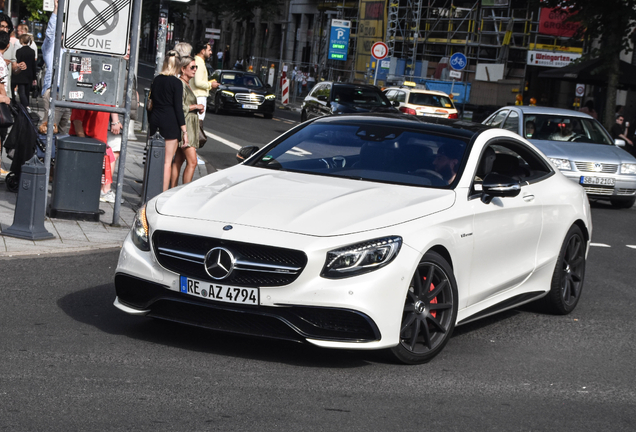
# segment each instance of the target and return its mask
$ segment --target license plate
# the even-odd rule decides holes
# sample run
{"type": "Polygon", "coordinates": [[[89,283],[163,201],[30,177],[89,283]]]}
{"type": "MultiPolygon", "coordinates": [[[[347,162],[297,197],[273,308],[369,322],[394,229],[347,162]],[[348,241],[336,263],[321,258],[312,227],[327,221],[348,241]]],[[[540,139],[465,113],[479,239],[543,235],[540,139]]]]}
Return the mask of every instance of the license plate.
{"type": "Polygon", "coordinates": [[[256,110],[258,109],[258,105],[247,104],[243,104],[242,107],[244,109],[249,109],[256,110]]]}
{"type": "Polygon", "coordinates": [[[589,185],[593,185],[614,186],[615,184],[615,178],[597,177],[585,176],[581,176],[580,180],[580,184],[589,185]]]}
{"type": "Polygon", "coordinates": [[[180,276],[180,291],[186,294],[211,300],[237,304],[259,305],[259,288],[232,287],[225,285],[192,279],[185,276],[180,276]]]}

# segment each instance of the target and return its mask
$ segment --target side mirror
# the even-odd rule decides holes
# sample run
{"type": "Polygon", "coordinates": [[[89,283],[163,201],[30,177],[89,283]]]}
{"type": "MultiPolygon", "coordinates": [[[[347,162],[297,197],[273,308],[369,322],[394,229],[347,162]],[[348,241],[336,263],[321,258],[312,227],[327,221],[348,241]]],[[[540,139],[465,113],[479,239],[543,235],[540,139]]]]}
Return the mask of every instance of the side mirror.
{"type": "Polygon", "coordinates": [[[327,102],[327,96],[323,95],[320,95],[316,98],[320,101],[327,102]]]}
{"type": "Polygon", "coordinates": [[[254,154],[259,150],[259,147],[255,146],[244,146],[237,152],[236,157],[236,158],[239,163],[242,162],[250,157],[254,154]]]}
{"type": "Polygon", "coordinates": [[[615,139],[615,145],[619,147],[624,147],[626,144],[626,142],[622,139],[615,139]]]}
{"type": "Polygon", "coordinates": [[[396,100],[392,100],[394,101],[391,101],[391,105],[395,107],[399,107],[400,106],[400,102],[396,100]]]}
{"type": "Polygon", "coordinates": [[[521,187],[519,181],[507,176],[495,173],[490,173],[483,179],[482,186],[482,194],[481,201],[488,205],[494,197],[515,197],[520,193],[521,187]]]}

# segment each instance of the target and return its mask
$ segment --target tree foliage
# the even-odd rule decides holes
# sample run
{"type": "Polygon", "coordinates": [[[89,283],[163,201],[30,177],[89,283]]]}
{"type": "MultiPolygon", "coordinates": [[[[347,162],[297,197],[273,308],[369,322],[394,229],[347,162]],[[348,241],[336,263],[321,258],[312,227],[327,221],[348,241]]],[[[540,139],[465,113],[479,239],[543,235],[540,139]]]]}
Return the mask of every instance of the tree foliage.
{"type": "Polygon", "coordinates": [[[636,27],[636,2],[632,0],[543,0],[538,6],[554,8],[558,7],[568,10],[571,14],[568,20],[582,23],[577,36],[584,37],[588,43],[589,50],[582,60],[594,58],[604,59],[602,68],[608,69],[609,75],[607,86],[607,97],[603,122],[607,128],[614,124],[614,112],[613,108],[616,104],[616,91],[618,86],[620,58],[621,51],[627,53],[633,50],[632,41],[636,27]],[[600,41],[598,46],[591,45],[593,41],[600,41]]]}
{"type": "Polygon", "coordinates": [[[20,0],[20,14],[19,18],[28,20],[33,21],[37,21],[42,22],[47,24],[50,13],[48,13],[43,11],[43,4],[42,0],[20,0]]]}

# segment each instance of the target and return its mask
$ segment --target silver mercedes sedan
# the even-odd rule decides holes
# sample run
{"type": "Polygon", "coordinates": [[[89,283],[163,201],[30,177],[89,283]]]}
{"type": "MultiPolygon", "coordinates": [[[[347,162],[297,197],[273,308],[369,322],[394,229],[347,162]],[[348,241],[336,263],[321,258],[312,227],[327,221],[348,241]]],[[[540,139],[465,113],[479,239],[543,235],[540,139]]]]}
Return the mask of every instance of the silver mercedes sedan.
{"type": "Polygon", "coordinates": [[[580,112],[562,109],[536,106],[509,106],[499,109],[482,123],[495,127],[509,130],[524,137],[542,151],[567,178],[582,185],[590,199],[598,199],[609,200],[615,208],[631,208],[636,200],[636,158],[618,146],[626,144],[621,140],[614,140],[602,125],[589,115],[580,112]]]}

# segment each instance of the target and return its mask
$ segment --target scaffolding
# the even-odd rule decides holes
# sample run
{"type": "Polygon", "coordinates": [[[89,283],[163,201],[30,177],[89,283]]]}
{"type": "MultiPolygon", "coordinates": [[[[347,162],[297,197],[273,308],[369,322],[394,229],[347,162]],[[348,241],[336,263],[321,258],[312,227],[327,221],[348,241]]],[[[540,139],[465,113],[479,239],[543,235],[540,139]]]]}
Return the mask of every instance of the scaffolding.
{"type": "MultiPolygon", "coordinates": [[[[567,38],[540,35],[538,10],[531,7],[530,2],[523,0],[503,0],[488,2],[481,0],[388,0],[387,9],[387,42],[390,57],[403,60],[405,64],[405,75],[415,75],[415,64],[420,61],[429,61],[433,67],[456,52],[460,52],[466,55],[472,65],[479,63],[494,63],[506,65],[506,78],[522,78],[527,62],[527,51],[534,49],[548,50],[563,49],[563,45],[574,45],[572,51],[581,52],[582,42],[571,40],[567,38]]],[[[425,75],[427,71],[422,71],[421,75],[425,75]]]]}

